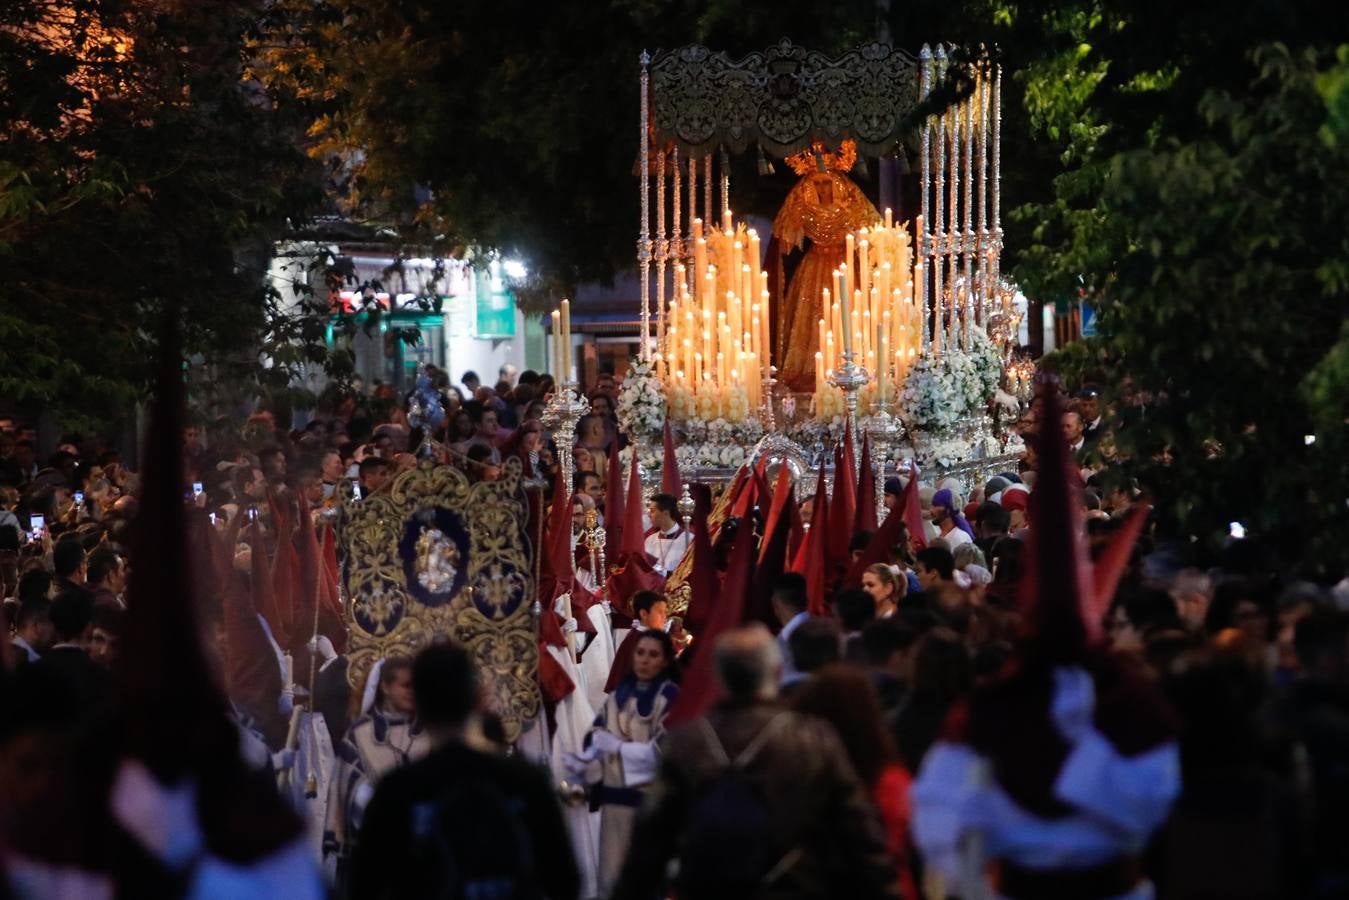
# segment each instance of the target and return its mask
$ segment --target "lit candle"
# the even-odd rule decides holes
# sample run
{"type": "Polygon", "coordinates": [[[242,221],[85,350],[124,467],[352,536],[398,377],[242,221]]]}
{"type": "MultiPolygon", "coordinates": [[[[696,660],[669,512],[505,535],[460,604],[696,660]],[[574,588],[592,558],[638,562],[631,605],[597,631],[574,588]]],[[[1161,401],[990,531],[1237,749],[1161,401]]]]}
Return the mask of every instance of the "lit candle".
{"type": "Polygon", "coordinates": [[[870,278],[871,268],[869,263],[870,255],[870,242],[864,238],[858,244],[858,252],[859,256],[858,269],[859,288],[864,298],[868,297],[870,292],[870,278]]]}
{"type": "Polygon", "coordinates": [[[685,311],[685,329],[684,333],[685,357],[685,370],[690,373],[691,378],[693,374],[693,359],[692,355],[693,351],[693,341],[696,336],[694,313],[690,307],[685,311]]]}
{"type": "Polygon", "coordinates": [[[919,316],[919,330],[920,342],[922,339],[922,324],[928,318],[924,300],[924,274],[922,262],[915,264],[913,279],[913,309],[919,316]]]}
{"type": "Polygon", "coordinates": [[[879,327],[878,335],[877,372],[878,395],[880,403],[884,404],[887,400],[887,371],[889,360],[887,337],[888,333],[889,311],[884,314],[884,321],[879,327]]]}
{"type": "Polygon", "coordinates": [[[729,236],[733,233],[734,229],[732,209],[726,208],[723,212],[723,230],[729,236]]]}
{"type": "Polygon", "coordinates": [[[740,335],[742,328],[742,308],[741,299],[738,294],[728,293],[726,298],[728,311],[727,318],[727,323],[730,329],[730,332],[733,337],[740,335]]]}
{"type": "Polygon", "coordinates": [[[886,228],[888,229],[893,227],[893,222],[892,209],[888,206],[884,211],[884,223],[886,228]]]}
{"type": "MultiPolygon", "coordinates": [[[[748,232],[750,241],[749,248],[749,263],[751,267],[751,288],[757,291],[760,280],[761,270],[761,246],[759,237],[756,231],[752,229],[748,232]]],[[[753,296],[751,291],[747,296],[753,296]]]]}
{"type": "Polygon", "coordinates": [[[823,351],[817,351],[815,355],[816,371],[816,393],[818,394],[823,392],[825,384],[825,375],[824,356],[823,351]]]}
{"type": "Polygon", "coordinates": [[[818,348],[822,353],[826,348],[826,339],[827,327],[825,318],[820,318],[818,322],[818,348]]]}
{"type": "MultiPolygon", "coordinates": [[[[830,306],[830,335],[842,335],[843,331],[843,314],[839,312],[839,308],[838,301],[834,301],[834,305],[830,306]]],[[[830,364],[830,368],[839,368],[839,362],[838,354],[832,352],[828,357],[828,364],[830,364]]]]}
{"type": "Polygon", "coordinates": [[[552,328],[551,340],[552,344],[551,370],[555,382],[559,383],[563,380],[561,376],[561,361],[562,357],[561,346],[561,338],[560,311],[556,310],[551,312],[552,328]]]}
{"type": "Polygon", "coordinates": [[[759,339],[760,348],[759,352],[760,364],[765,375],[771,363],[772,350],[771,345],[771,333],[769,317],[771,308],[769,292],[765,289],[760,296],[760,306],[761,310],[759,321],[760,334],[759,339]]]}
{"type": "Polygon", "coordinates": [[[564,298],[560,303],[563,347],[563,376],[565,381],[570,381],[572,377],[571,342],[570,301],[564,298]]]}
{"type": "MultiPolygon", "coordinates": [[[[854,289],[853,268],[846,262],[840,266],[840,271],[843,276],[843,283],[840,287],[841,293],[846,294],[849,299],[854,289]]],[[[853,252],[853,239],[851,233],[848,237],[848,258],[851,259],[853,252]]]]}
{"type": "Polygon", "coordinates": [[[843,328],[842,335],[844,354],[852,354],[852,343],[853,319],[851,314],[850,293],[845,290],[841,296],[841,317],[843,328]]]}
{"type": "Polygon", "coordinates": [[[851,299],[854,301],[844,308],[848,310],[847,326],[845,333],[845,350],[860,351],[864,359],[865,351],[862,345],[862,330],[860,312],[860,293],[851,299]]]}

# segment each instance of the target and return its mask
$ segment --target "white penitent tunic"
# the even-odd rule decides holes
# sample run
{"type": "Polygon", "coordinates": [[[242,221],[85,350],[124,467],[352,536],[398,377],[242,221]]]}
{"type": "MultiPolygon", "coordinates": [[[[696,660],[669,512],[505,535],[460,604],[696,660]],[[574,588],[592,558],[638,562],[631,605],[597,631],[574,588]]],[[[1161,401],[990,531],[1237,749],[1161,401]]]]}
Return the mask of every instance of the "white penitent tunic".
{"type": "MultiPolygon", "coordinates": [[[[551,752],[548,762],[556,782],[578,783],[579,779],[570,769],[567,762],[568,756],[582,754],[584,742],[595,716],[586,688],[587,676],[568,649],[549,644],[545,648],[572,680],[576,688],[558,703],[554,715],[556,728],[552,737],[551,752]]],[[[564,816],[581,876],[581,898],[592,898],[598,896],[599,832],[599,814],[591,811],[588,804],[564,807],[564,816]]]]}
{"type": "MultiPolygon", "coordinates": [[[[910,793],[914,813],[913,836],[930,869],[944,875],[952,893],[967,895],[976,891],[968,882],[983,879],[984,861],[969,859],[970,836],[979,836],[984,858],[1006,860],[1028,870],[1090,869],[1120,857],[1141,854],[1151,833],[1164,821],[1181,788],[1178,745],[1168,740],[1143,753],[1123,755],[1092,725],[1068,737],[1071,748],[1052,787],[1054,799],[1072,809],[1069,815],[1049,819],[1023,808],[992,778],[989,762],[966,743],[939,740],[926,755],[910,793]]],[[[1150,884],[1144,882],[1115,900],[1146,900],[1154,895],[1150,884]]],[[[1054,699],[1057,706],[1067,691],[1060,687],[1054,699]]]]}
{"type": "Polygon", "coordinates": [[[385,772],[423,757],[430,750],[430,738],[408,717],[377,708],[355,721],[335,749],[336,765],[331,781],[324,837],[324,856],[349,857],[359,830],[365,807],[373,796],[375,784],[385,772]]]}
{"type": "Polygon", "coordinates": [[[620,741],[616,750],[600,757],[603,776],[599,791],[601,807],[600,856],[600,896],[607,897],[611,894],[627,855],[638,810],[657,771],[659,760],[658,744],[665,732],[664,720],[678,695],[678,686],[669,680],[642,682],[629,675],[608,697],[595,723],[595,731],[606,731],[620,741]]]}

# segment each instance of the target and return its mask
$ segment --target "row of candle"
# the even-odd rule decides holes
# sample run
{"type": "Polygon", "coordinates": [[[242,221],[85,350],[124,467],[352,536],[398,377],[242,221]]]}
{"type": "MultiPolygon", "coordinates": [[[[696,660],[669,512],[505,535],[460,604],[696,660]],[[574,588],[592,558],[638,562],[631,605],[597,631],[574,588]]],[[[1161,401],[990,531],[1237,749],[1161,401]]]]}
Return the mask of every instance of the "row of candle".
{"type": "MultiPolygon", "coordinates": [[[[923,265],[913,265],[913,255],[909,234],[903,227],[895,228],[889,208],[882,222],[845,237],[845,262],[834,272],[833,285],[822,290],[822,315],[818,322],[819,349],[816,355],[816,391],[824,391],[833,372],[843,365],[843,354],[852,354],[854,365],[865,367],[875,380],[879,401],[887,403],[922,346],[923,265]]],[[[916,226],[921,229],[921,216],[916,226]]]]}
{"type": "Polygon", "coordinates": [[[731,210],[725,210],[720,230],[714,229],[705,234],[702,219],[694,219],[692,270],[679,263],[674,270],[675,298],[669,303],[665,332],[655,359],[658,377],[701,396],[711,396],[719,409],[727,408],[727,398],[734,389],[743,390],[750,410],[757,409],[762,399],[762,385],[771,362],[767,273],[761,270],[761,244],[757,232],[734,224],[731,210]]]}

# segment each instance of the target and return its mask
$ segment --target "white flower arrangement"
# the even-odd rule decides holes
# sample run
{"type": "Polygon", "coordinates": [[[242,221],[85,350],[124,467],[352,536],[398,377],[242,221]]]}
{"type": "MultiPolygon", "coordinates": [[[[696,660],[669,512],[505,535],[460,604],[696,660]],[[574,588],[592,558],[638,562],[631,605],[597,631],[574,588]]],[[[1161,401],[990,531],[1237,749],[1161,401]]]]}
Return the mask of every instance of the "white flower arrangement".
{"type": "Polygon", "coordinates": [[[664,425],[667,405],[662,382],[654,372],[651,362],[637,359],[631,362],[618,397],[616,413],[621,430],[636,441],[659,433],[664,425]]]}
{"type": "Polygon", "coordinates": [[[981,329],[972,329],[971,346],[967,352],[973,362],[978,378],[981,396],[980,401],[981,405],[985,404],[998,393],[1004,370],[1003,356],[1000,347],[981,329]]]}
{"type": "Polygon", "coordinates": [[[722,444],[731,440],[733,430],[731,425],[725,418],[716,418],[706,423],[706,444],[722,444]]]}
{"type": "Polygon", "coordinates": [[[696,417],[705,421],[710,421],[718,417],[718,408],[717,399],[711,391],[704,391],[698,395],[696,408],[698,413],[696,417]]]}
{"type": "Polygon", "coordinates": [[[696,418],[697,410],[697,400],[694,392],[682,384],[672,384],[667,389],[670,416],[673,421],[682,422],[696,418]]]}
{"type": "Polygon", "coordinates": [[[684,443],[675,449],[676,459],[681,469],[705,467],[718,468],[738,468],[747,458],[746,445],[743,441],[745,430],[740,426],[733,425],[719,418],[705,423],[698,420],[696,428],[703,435],[703,439],[693,443],[684,443]]]}
{"type": "MultiPolygon", "coordinates": [[[[663,445],[650,446],[631,443],[618,452],[619,460],[625,472],[630,468],[633,453],[635,448],[640,446],[641,454],[638,458],[639,468],[652,472],[659,471],[663,461],[663,445]]],[[[676,454],[678,459],[678,451],[684,448],[677,448],[676,454]]]]}
{"type": "Polygon", "coordinates": [[[917,453],[920,465],[928,467],[951,467],[963,461],[968,455],[970,449],[967,442],[959,439],[947,438],[930,442],[917,448],[917,453]]]}
{"type": "Polygon", "coordinates": [[[725,417],[729,422],[740,423],[747,419],[749,415],[749,402],[747,393],[743,386],[734,385],[728,388],[725,393],[725,417]]]}
{"type": "Polygon", "coordinates": [[[930,350],[924,350],[915,360],[908,373],[900,397],[900,403],[911,429],[928,433],[949,433],[968,408],[965,391],[959,375],[952,370],[949,360],[953,353],[934,356],[930,350]]]}
{"type": "Polygon", "coordinates": [[[736,442],[749,447],[755,444],[763,437],[764,433],[762,422],[757,418],[747,418],[735,428],[736,442]]]}
{"type": "Polygon", "coordinates": [[[982,379],[973,358],[965,352],[952,351],[944,354],[943,359],[947,370],[951,373],[959,401],[963,407],[962,417],[975,414],[985,406],[989,395],[983,393],[982,379]]]}
{"type": "Polygon", "coordinates": [[[846,413],[846,402],[843,392],[837,388],[829,387],[814,395],[814,411],[816,418],[826,421],[826,422],[846,413]]]}

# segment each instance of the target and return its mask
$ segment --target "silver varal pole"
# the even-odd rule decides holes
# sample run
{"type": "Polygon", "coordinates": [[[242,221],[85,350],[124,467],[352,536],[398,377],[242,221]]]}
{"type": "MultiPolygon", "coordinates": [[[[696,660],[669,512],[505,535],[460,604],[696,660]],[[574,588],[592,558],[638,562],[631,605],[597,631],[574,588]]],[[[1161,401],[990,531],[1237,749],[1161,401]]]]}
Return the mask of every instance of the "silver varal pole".
{"type": "Polygon", "coordinates": [[[966,126],[964,130],[964,166],[965,170],[962,253],[965,287],[965,303],[964,342],[967,349],[971,347],[975,308],[975,286],[973,278],[973,263],[976,247],[973,226],[973,189],[974,181],[973,154],[975,139],[974,134],[975,120],[974,115],[978,88],[976,83],[976,92],[964,101],[962,108],[966,116],[966,126]]]}
{"type": "Polygon", "coordinates": [[[949,337],[953,347],[960,347],[960,306],[958,291],[960,236],[960,216],[962,145],[961,118],[958,106],[947,110],[946,115],[950,120],[951,144],[951,167],[949,213],[949,227],[946,243],[949,266],[950,314],[951,318],[949,337]]]}
{"type": "Polygon", "coordinates": [[[670,248],[670,240],[666,228],[665,203],[666,151],[662,148],[657,151],[656,226],[656,327],[655,338],[658,349],[663,346],[665,330],[666,272],[670,248]]]}
{"type": "MultiPolygon", "coordinates": [[[[933,299],[935,310],[934,335],[939,332],[943,341],[946,337],[945,302],[943,270],[945,247],[944,219],[946,152],[946,129],[943,115],[934,116],[933,126],[936,130],[937,139],[935,172],[933,236],[936,244],[932,249],[932,261],[933,299]]],[[[944,80],[946,68],[946,55],[944,47],[939,44],[936,50],[934,66],[935,80],[944,80]]]]}
{"type": "Polygon", "coordinates": [[[1000,208],[1000,187],[1001,175],[1000,152],[1001,100],[1000,94],[1001,76],[1001,65],[995,65],[993,69],[992,98],[992,136],[991,159],[993,171],[992,182],[991,211],[993,222],[993,267],[992,278],[995,284],[1000,280],[1000,254],[1003,243],[1003,231],[1001,227],[1000,208]]]}
{"type": "Polygon", "coordinates": [[[641,218],[637,248],[641,285],[641,320],[639,357],[644,361],[649,360],[650,324],[650,270],[652,254],[652,243],[650,235],[650,163],[649,156],[650,144],[649,75],[650,55],[646,50],[640,54],[640,137],[639,154],[641,173],[640,212],[641,218]]]}
{"type": "Polygon", "coordinates": [[[979,181],[978,188],[978,230],[980,301],[980,323],[986,330],[989,313],[989,298],[995,288],[991,282],[988,262],[989,238],[987,213],[988,201],[988,138],[989,116],[989,83],[986,63],[982,59],[977,72],[977,92],[980,121],[978,132],[979,181]]]}
{"type": "MultiPolygon", "coordinates": [[[[930,230],[931,222],[930,198],[932,183],[931,129],[932,117],[928,115],[921,129],[921,167],[920,174],[922,227],[915,231],[915,256],[923,267],[924,283],[914,286],[920,290],[925,305],[921,312],[921,349],[927,349],[930,339],[930,320],[931,292],[927,290],[926,281],[932,270],[930,258],[931,244],[930,230]]],[[[932,66],[932,50],[925,43],[920,52],[920,102],[927,100],[931,90],[932,66]]]]}

